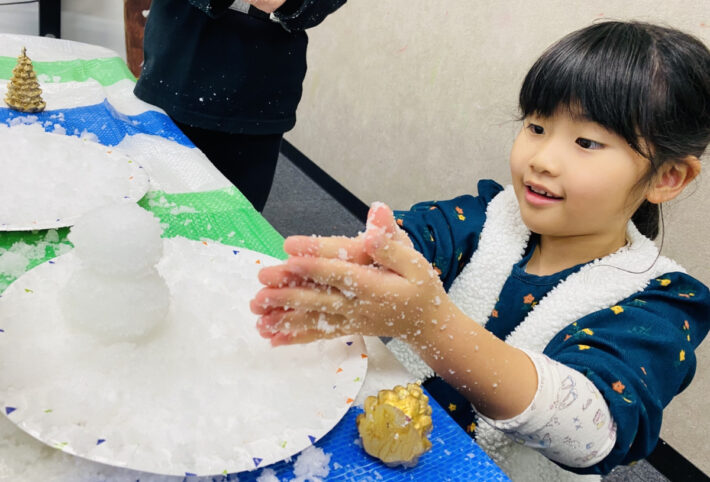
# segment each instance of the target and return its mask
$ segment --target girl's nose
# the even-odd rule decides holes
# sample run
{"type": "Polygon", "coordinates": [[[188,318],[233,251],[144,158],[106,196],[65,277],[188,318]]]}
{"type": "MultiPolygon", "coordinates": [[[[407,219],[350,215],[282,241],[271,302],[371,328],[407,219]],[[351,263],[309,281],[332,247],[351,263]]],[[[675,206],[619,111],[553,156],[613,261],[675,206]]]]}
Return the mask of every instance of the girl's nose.
{"type": "Polygon", "coordinates": [[[553,142],[547,142],[541,144],[539,149],[530,159],[529,166],[537,173],[555,176],[559,174],[560,166],[560,157],[562,154],[559,148],[556,147],[553,142]]]}

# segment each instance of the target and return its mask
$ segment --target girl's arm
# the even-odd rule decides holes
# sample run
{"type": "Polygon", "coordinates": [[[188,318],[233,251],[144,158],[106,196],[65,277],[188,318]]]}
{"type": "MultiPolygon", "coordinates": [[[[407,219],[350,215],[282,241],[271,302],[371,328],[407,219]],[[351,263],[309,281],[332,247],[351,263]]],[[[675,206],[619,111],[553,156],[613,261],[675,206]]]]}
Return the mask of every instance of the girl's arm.
{"type": "Polygon", "coordinates": [[[259,327],[262,335],[269,337],[274,345],[309,342],[315,339],[352,334],[399,337],[409,343],[431,367],[472,402],[480,413],[493,419],[508,419],[522,412],[530,403],[537,389],[537,376],[533,363],[523,351],[506,344],[462,313],[449,299],[437,274],[428,262],[403,239],[407,236],[396,227],[390,209],[380,205],[371,211],[367,233],[354,240],[331,238],[299,238],[284,246],[293,256],[283,265],[262,270],[259,278],[267,287],[260,291],[252,302],[252,310],[261,316],[259,327]],[[375,264],[363,264],[368,256],[375,264]]]}

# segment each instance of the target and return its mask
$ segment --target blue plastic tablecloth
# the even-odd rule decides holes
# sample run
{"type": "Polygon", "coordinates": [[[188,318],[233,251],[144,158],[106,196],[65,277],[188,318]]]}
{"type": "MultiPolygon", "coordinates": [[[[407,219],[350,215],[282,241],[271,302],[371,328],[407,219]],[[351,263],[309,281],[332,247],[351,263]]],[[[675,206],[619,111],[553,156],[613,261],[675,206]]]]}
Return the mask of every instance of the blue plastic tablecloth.
{"type": "MultiPolygon", "coordinates": [[[[382,481],[429,481],[433,482],[454,481],[508,481],[509,479],[502,471],[475,442],[428,394],[432,410],[433,429],[429,438],[432,443],[432,449],[420,457],[417,466],[410,468],[397,467],[391,469],[377,459],[371,457],[360,447],[355,419],[362,410],[355,407],[351,408],[340,422],[323,438],[314,444],[327,454],[331,454],[329,475],[326,480],[349,482],[382,481]]],[[[280,480],[290,480],[295,477],[292,462],[283,461],[269,466],[280,480]]],[[[250,472],[235,474],[240,482],[255,481],[261,473],[261,469],[250,472]]],[[[229,480],[228,476],[222,480],[229,480]]]]}

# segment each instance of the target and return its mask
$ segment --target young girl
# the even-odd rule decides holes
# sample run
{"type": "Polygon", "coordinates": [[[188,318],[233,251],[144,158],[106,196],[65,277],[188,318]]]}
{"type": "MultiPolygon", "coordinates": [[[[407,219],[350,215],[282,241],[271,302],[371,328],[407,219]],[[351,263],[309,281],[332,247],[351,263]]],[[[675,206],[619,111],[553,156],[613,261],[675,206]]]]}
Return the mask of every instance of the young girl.
{"type": "Polygon", "coordinates": [[[659,205],[676,197],[700,173],[700,157],[710,141],[710,52],[700,41],[679,31],[638,22],[605,22],[571,33],[549,48],[532,67],[524,80],[519,99],[523,122],[510,156],[512,185],[505,188],[491,181],[478,182],[478,197],[464,196],[448,201],[422,203],[395,215],[381,203],[370,210],[367,231],[356,238],[291,237],[284,246],[291,257],[284,265],[263,269],[259,279],[267,286],[252,300],[252,310],[261,316],[257,328],[275,346],[355,333],[395,337],[407,342],[431,368],[471,402],[479,418],[475,438],[514,480],[567,480],[581,474],[601,474],[649,455],[658,441],[663,408],[692,381],[696,364],[694,351],[710,329],[710,292],[676,263],[660,255],[652,240],[658,233],[659,205]]]}

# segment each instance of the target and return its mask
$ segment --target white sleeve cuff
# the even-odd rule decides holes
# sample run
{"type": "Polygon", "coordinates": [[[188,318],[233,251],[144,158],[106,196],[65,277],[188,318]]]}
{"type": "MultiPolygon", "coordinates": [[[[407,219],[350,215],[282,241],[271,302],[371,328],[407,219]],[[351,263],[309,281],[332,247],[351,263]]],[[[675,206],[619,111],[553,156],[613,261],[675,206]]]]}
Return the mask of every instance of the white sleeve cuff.
{"type": "Polygon", "coordinates": [[[505,420],[494,420],[479,414],[480,419],[504,432],[515,440],[539,451],[548,458],[571,467],[588,467],[604,459],[612,450],[616,441],[616,424],[612,418],[605,400],[594,384],[581,373],[540,353],[524,350],[535,366],[538,378],[538,385],[536,393],[530,405],[519,415],[505,420]]]}

